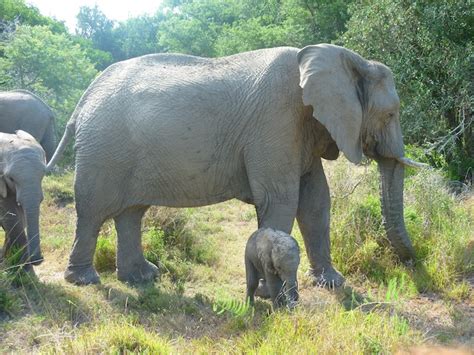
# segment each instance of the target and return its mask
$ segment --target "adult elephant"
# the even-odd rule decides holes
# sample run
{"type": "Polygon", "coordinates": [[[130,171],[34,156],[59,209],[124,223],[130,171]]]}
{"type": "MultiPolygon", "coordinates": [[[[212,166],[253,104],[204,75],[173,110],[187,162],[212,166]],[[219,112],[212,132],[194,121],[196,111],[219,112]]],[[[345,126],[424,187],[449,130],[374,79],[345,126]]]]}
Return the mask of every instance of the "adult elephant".
{"type": "Polygon", "coordinates": [[[0,92],[0,132],[9,133],[13,133],[18,130],[22,130],[32,135],[40,144],[45,151],[48,162],[54,153],[56,148],[55,131],[55,121],[53,113],[46,103],[33,93],[25,90],[15,90],[13,91],[0,92]]]}
{"type": "Polygon", "coordinates": [[[366,60],[348,49],[328,44],[321,44],[300,49],[288,47],[259,50],[216,59],[174,54],[147,55],[114,64],[102,73],[85,92],[69,122],[58,149],[48,167],[52,167],[71,137],[76,136],[76,165],[75,188],[77,219],[76,236],[65,277],[70,282],[84,284],[100,282],[92,264],[98,232],[105,219],[113,217],[118,234],[117,269],[119,279],[127,281],[147,281],[157,274],[157,268],[145,260],[141,246],[141,218],[150,205],[181,207],[203,206],[235,198],[256,205],[259,227],[269,227],[290,233],[296,217],[301,229],[314,278],[340,286],[344,278],[331,266],[329,231],[330,195],[320,158],[336,159],[340,149],[353,164],[361,161],[362,153],[378,161],[381,173],[383,212],[388,238],[403,261],[414,258],[414,252],[403,221],[403,198],[404,148],[399,119],[399,101],[391,71],[382,64],[366,60]]]}

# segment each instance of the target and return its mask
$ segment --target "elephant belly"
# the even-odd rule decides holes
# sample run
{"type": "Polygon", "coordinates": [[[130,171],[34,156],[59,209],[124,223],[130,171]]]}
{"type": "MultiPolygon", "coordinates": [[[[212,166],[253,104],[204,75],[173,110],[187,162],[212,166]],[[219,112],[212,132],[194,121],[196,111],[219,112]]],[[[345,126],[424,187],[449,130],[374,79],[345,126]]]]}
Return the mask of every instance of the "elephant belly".
{"type": "Polygon", "coordinates": [[[140,173],[132,187],[133,196],[139,197],[141,203],[154,205],[163,205],[171,207],[191,207],[207,205],[222,202],[234,198],[245,200],[251,200],[250,189],[243,166],[241,168],[238,161],[231,161],[225,162],[208,160],[202,161],[182,158],[174,161],[180,161],[180,164],[170,164],[168,160],[160,162],[160,158],[153,164],[149,164],[143,170],[144,174],[140,173]]]}
{"type": "Polygon", "coordinates": [[[100,138],[93,132],[82,131],[76,142],[76,167],[78,172],[91,176],[93,171],[98,173],[96,181],[100,180],[101,189],[106,189],[107,193],[101,192],[101,196],[119,196],[124,205],[159,205],[173,207],[192,207],[213,204],[235,198],[248,202],[252,199],[242,154],[238,148],[220,148],[208,143],[209,137],[200,140],[197,131],[194,135],[193,144],[188,144],[188,136],[173,135],[163,130],[161,134],[149,138],[144,134],[139,138],[118,139],[111,136],[104,139],[104,130],[100,138]],[[105,142],[98,147],[97,143],[101,137],[105,142]]]}

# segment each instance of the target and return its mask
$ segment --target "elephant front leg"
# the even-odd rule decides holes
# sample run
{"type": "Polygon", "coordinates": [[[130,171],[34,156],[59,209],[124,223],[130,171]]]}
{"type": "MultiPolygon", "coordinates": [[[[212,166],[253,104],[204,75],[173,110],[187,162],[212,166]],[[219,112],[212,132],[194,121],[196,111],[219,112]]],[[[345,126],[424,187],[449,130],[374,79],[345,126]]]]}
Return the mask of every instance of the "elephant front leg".
{"type": "MultiPolygon", "coordinates": [[[[9,263],[13,263],[13,266],[22,266],[24,270],[32,270],[32,266],[28,262],[28,257],[27,240],[23,224],[16,211],[13,209],[4,212],[4,216],[2,222],[2,226],[5,231],[5,241],[3,251],[3,258],[9,263]]],[[[9,206],[13,208],[13,203],[9,206]]]]}
{"type": "Polygon", "coordinates": [[[126,210],[116,217],[114,219],[118,237],[117,254],[117,276],[119,280],[127,282],[138,283],[151,281],[159,276],[159,270],[155,265],[147,261],[144,257],[141,242],[141,220],[148,207],[133,207],[126,210]]]}
{"type": "Polygon", "coordinates": [[[78,214],[78,217],[76,227],[76,235],[71,254],[69,260],[69,264],[64,274],[65,280],[76,285],[94,284],[99,283],[100,279],[93,265],[93,259],[96,247],[98,234],[103,221],[96,216],[89,214],[78,214]]]}
{"type": "Polygon", "coordinates": [[[321,286],[338,287],[344,283],[344,278],[332,265],[330,253],[330,238],[329,234],[330,224],[330,198],[328,186],[320,158],[315,158],[312,167],[311,172],[301,178],[300,187],[300,194],[297,215],[297,219],[304,241],[311,268],[308,272],[313,279],[314,284],[321,286]]]}
{"type": "MultiPolygon", "coordinates": [[[[258,221],[258,228],[270,228],[282,231],[288,234],[290,234],[292,230],[298,206],[297,197],[290,200],[284,201],[279,200],[275,195],[262,200],[262,204],[256,204],[256,208],[258,221]]],[[[267,286],[266,280],[260,279],[255,295],[261,298],[266,299],[271,298],[271,293],[267,286]]]]}

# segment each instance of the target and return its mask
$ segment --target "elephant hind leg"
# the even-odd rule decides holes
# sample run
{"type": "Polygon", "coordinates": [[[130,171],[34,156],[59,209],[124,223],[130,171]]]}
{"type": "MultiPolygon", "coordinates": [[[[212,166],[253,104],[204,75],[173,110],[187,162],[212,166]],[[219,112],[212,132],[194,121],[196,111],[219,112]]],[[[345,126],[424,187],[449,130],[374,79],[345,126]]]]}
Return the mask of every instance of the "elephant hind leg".
{"type": "Polygon", "coordinates": [[[141,242],[141,224],[142,218],[149,206],[135,206],[126,209],[114,218],[116,228],[118,237],[117,250],[117,275],[119,280],[127,282],[138,283],[151,281],[156,278],[159,274],[158,268],[153,264],[147,261],[144,257],[141,242]]]}

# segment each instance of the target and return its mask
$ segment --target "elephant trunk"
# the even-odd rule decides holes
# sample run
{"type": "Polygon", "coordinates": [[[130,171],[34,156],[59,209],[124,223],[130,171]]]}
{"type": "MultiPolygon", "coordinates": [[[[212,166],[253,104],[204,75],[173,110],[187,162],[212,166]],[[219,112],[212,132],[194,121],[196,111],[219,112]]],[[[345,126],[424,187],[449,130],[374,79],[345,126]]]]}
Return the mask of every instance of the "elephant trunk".
{"type": "Polygon", "coordinates": [[[385,158],[378,158],[377,160],[380,173],[380,177],[381,187],[380,186],[382,208],[383,224],[387,234],[388,239],[401,260],[405,262],[415,259],[415,253],[412,244],[405,227],[403,211],[403,196],[404,174],[404,165],[395,159],[385,158]]]}
{"type": "Polygon", "coordinates": [[[35,265],[39,265],[43,261],[43,257],[41,251],[40,245],[39,222],[39,210],[40,202],[34,202],[28,201],[23,207],[26,221],[27,231],[28,249],[29,263],[35,265]]]}
{"type": "Polygon", "coordinates": [[[288,279],[285,283],[285,292],[286,304],[288,308],[293,309],[296,305],[299,298],[298,287],[296,277],[289,280],[288,279]]]}

